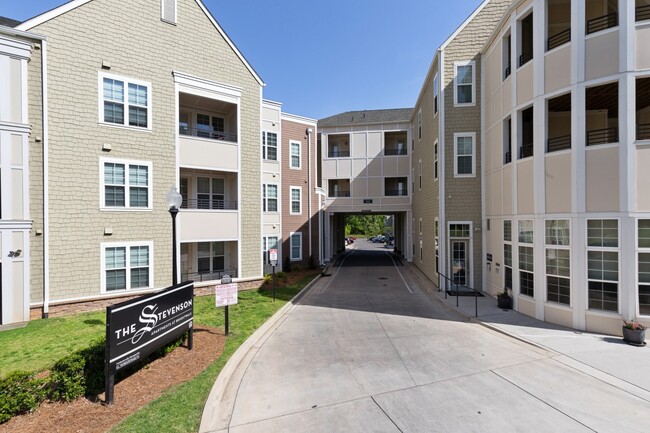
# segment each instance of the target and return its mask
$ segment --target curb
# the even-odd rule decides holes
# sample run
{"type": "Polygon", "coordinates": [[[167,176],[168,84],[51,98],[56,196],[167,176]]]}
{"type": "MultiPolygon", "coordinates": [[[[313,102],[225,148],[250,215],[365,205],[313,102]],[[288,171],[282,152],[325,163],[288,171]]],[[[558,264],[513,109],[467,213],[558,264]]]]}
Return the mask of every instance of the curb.
{"type": "Polygon", "coordinates": [[[296,308],[301,299],[309,292],[315,283],[322,277],[318,274],[306,286],[254,332],[232,355],[218,376],[204,405],[199,431],[205,433],[228,431],[231,418],[239,386],[248,367],[263,344],[284,320],[290,311],[296,308]]]}

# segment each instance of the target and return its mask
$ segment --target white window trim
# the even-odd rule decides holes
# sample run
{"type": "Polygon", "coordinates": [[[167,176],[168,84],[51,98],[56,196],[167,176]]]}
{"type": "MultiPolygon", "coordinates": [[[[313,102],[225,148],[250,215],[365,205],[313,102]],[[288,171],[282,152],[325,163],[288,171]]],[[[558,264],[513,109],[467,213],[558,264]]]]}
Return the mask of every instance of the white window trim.
{"type": "Polygon", "coordinates": [[[290,261],[301,261],[302,259],[302,232],[291,232],[289,238],[290,259],[290,261]],[[300,239],[300,253],[299,257],[293,257],[293,255],[292,240],[294,235],[298,235],[300,239]]]}
{"type": "Polygon", "coordinates": [[[279,134],[278,132],[272,131],[262,130],[262,155],[264,161],[280,161],[280,157],[281,157],[280,153],[279,134]],[[276,159],[268,159],[268,133],[275,134],[276,138],[276,145],[275,147],[276,151],[276,159]]]}
{"type": "MultiPolygon", "coordinates": [[[[535,273],[535,248],[534,250],[536,236],[535,229],[535,219],[525,218],[524,219],[512,220],[514,226],[514,221],[516,221],[516,237],[517,241],[516,246],[516,252],[514,247],[511,255],[517,255],[517,274],[514,273],[514,265],[513,268],[513,288],[515,285],[515,281],[517,281],[518,290],[518,294],[527,298],[528,299],[536,299],[539,295],[539,288],[535,286],[535,281],[534,277],[535,273]],[[533,271],[522,269],[522,264],[519,259],[520,247],[525,247],[533,249],[533,263],[532,261],[533,271]],[[533,296],[528,295],[521,292],[521,272],[525,272],[533,275],[533,296]],[[521,222],[530,221],[530,224],[533,231],[533,237],[532,242],[530,242],[520,240],[521,222]]],[[[513,235],[512,230],[512,224],[511,227],[511,235],[513,235]]],[[[514,256],[513,261],[514,263],[514,256]]],[[[545,261],[544,266],[545,268],[545,261]]]]}
{"type": "Polygon", "coordinates": [[[152,100],[153,88],[150,82],[139,80],[117,75],[107,73],[99,71],[98,76],[98,111],[99,115],[98,122],[100,125],[142,131],[152,131],[152,109],[153,111],[152,100]],[[118,124],[104,121],[104,108],[103,85],[104,78],[122,81],[124,82],[124,124],[118,124]],[[134,84],[147,87],[147,128],[128,125],[129,112],[128,95],[128,84],[134,84]]]}
{"type": "Polygon", "coordinates": [[[418,112],[418,140],[419,142],[422,138],[422,109],[420,108],[418,112]]]}
{"type": "Polygon", "coordinates": [[[153,241],[134,241],[130,242],[120,242],[100,243],[101,279],[101,285],[100,294],[107,294],[133,292],[151,289],[155,287],[154,278],[154,260],[153,241]],[[126,250],[126,266],[127,271],[126,276],[127,288],[123,290],[116,290],[106,291],[106,271],[105,250],[108,248],[118,248],[123,246],[126,250]],[[149,287],[132,289],[129,288],[131,279],[130,274],[131,265],[130,264],[130,248],[137,246],[144,246],[149,248],[149,287]]]}
{"type": "MultiPolygon", "coordinates": [[[[262,237],[263,241],[263,247],[262,252],[263,260],[266,253],[266,258],[264,261],[264,265],[270,266],[270,262],[268,252],[270,248],[268,240],[270,238],[276,238],[276,244],[278,252],[278,259],[282,257],[281,253],[281,249],[282,241],[280,235],[266,235],[262,237]]],[[[279,265],[280,260],[278,260],[279,265]]]]}
{"type": "Polygon", "coordinates": [[[265,187],[264,186],[273,185],[276,187],[277,195],[275,199],[277,200],[277,211],[265,211],[264,208],[268,209],[268,196],[264,198],[264,194],[262,190],[263,209],[262,207],[262,209],[263,213],[270,214],[275,214],[279,213],[280,205],[280,189],[279,184],[275,183],[263,183],[263,189],[265,187]]]}
{"type": "Polygon", "coordinates": [[[290,186],[289,196],[290,206],[290,215],[302,215],[302,187],[296,186],[290,186]],[[292,193],[295,190],[299,191],[299,207],[300,211],[296,213],[297,212],[293,212],[293,202],[294,202],[292,193]]]}
{"type": "Polygon", "coordinates": [[[435,139],[434,146],[434,181],[437,181],[439,178],[439,173],[440,169],[439,164],[439,151],[440,153],[439,145],[439,141],[435,139]],[[436,169],[437,166],[437,171],[436,169]]]}
{"type": "Polygon", "coordinates": [[[439,112],[440,110],[440,105],[439,84],[439,75],[437,72],[434,76],[433,83],[433,112],[435,117],[439,112]],[[436,100],[437,97],[437,102],[436,100]]]}
{"type": "Polygon", "coordinates": [[[476,177],[476,133],[472,132],[468,132],[464,133],[454,133],[454,177],[460,178],[467,177],[476,177]],[[472,140],[472,151],[471,155],[472,161],[472,174],[458,174],[458,154],[457,150],[458,138],[464,137],[470,137],[472,140]]]}
{"type": "MultiPolygon", "coordinates": [[[[635,245],[636,249],[635,254],[635,286],[637,289],[635,292],[635,313],[637,317],[650,317],[647,315],[642,315],[640,312],[640,308],[639,295],[638,288],[641,283],[639,280],[639,253],[650,253],[650,247],[639,247],[639,220],[647,220],[648,218],[639,217],[635,219],[635,245]]],[[[645,285],[648,283],[642,283],[645,285]]]]}
{"type": "Polygon", "coordinates": [[[289,168],[295,170],[301,170],[302,168],[302,142],[294,140],[290,140],[289,145],[289,168]],[[292,146],[295,144],[299,145],[298,146],[298,166],[296,167],[292,165],[292,159],[294,155],[292,153],[292,146]]]}
{"type": "Polygon", "coordinates": [[[544,265],[545,279],[544,283],[545,291],[545,298],[544,302],[550,305],[557,307],[571,308],[573,301],[572,293],[573,289],[571,284],[573,280],[572,276],[573,274],[573,265],[571,259],[571,232],[573,229],[570,219],[562,218],[551,218],[544,220],[544,265]],[[569,277],[548,273],[547,252],[549,250],[560,250],[569,251],[569,277]],[[549,221],[567,221],[569,226],[569,244],[567,245],[548,244],[546,237],[546,223],[549,221]],[[561,303],[548,299],[548,276],[560,278],[569,279],[569,304],[561,303]]]}
{"type": "Polygon", "coordinates": [[[145,211],[149,211],[153,210],[152,204],[153,190],[153,179],[152,162],[148,161],[143,161],[120,159],[104,158],[100,158],[99,164],[100,188],[100,211],[127,211],[132,212],[145,211]],[[105,205],[105,190],[104,167],[105,163],[125,164],[125,207],[110,207],[105,205]],[[148,207],[130,207],[129,174],[129,165],[138,165],[147,166],[149,175],[148,182],[148,207]]]}
{"type": "MultiPolygon", "coordinates": [[[[454,107],[467,107],[476,105],[476,66],[475,61],[462,61],[460,62],[454,62],[454,107]],[[472,92],[472,103],[458,103],[458,87],[459,83],[457,83],[458,72],[458,68],[464,66],[472,66],[472,80],[471,84],[472,92]]],[[[467,85],[466,83],[461,85],[467,85]]]]}
{"type": "Polygon", "coordinates": [[[178,14],[177,1],[173,0],[174,4],[173,20],[169,19],[164,16],[164,4],[166,0],[161,0],[161,21],[162,21],[169,24],[176,25],[177,23],[177,12],[178,14]]]}
{"type": "MultiPolygon", "coordinates": [[[[585,238],[586,251],[584,260],[584,264],[586,273],[586,283],[587,295],[585,299],[585,310],[590,313],[594,313],[603,316],[616,316],[621,314],[622,299],[621,294],[621,219],[604,217],[600,218],[596,217],[586,218],[584,230],[585,230],[585,238]],[[617,311],[613,311],[596,309],[590,309],[589,306],[588,286],[590,281],[613,282],[610,280],[601,280],[590,278],[588,274],[589,270],[589,251],[608,252],[617,252],[617,264],[618,280],[616,281],[618,293],[618,300],[617,311]],[[617,221],[618,236],[617,241],[617,247],[588,246],[588,233],[589,227],[588,222],[592,220],[612,220],[617,221]]],[[[638,236],[638,223],[634,223],[637,230],[635,236],[638,236]]],[[[638,288],[633,292],[638,294],[638,288]]],[[[636,260],[638,269],[638,255],[636,260]]],[[[638,298],[636,302],[638,310],[638,298]]]]}

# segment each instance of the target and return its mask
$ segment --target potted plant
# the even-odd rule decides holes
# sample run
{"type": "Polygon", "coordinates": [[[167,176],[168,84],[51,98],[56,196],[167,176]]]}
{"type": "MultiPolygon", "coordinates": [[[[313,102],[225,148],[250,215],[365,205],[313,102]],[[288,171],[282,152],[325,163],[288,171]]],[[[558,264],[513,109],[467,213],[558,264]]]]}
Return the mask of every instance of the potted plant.
{"type": "Polygon", "coordinates": [[[513,303],[512,304],[512,299],[508,293],[508,289],[504,289],[504,291],[500,293],[497,294],[497,304],[498,308],[503,309],[512,309],[513,303]]]}
{"type": "Polygon", "coordinates": [[[645,345],[645,333],[646,327],[643,325],[635,321],[624,321],[622,327],[623,337],[624,341],[629,344],[642,346],[645,345]]]}

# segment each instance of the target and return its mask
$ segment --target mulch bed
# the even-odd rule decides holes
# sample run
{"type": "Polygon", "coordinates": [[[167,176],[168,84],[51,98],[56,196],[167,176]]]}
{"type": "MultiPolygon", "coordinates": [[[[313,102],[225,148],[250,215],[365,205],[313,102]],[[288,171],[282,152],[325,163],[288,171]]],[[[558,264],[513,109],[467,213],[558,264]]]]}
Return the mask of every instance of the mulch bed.
{"type": "Polygon", "coordinates": [[[99,395],[100,402],[93,402],[83,398],[70,403],[44,403],[34,413],[15,417],[0,426],[0,433],[65,432],[87,433],[92,432],[105,432],[124,419],[158,397],[170,387],[192,379],[216,360],[223,352],[225,341],[224,330],[199,326],[194,328],[194,339],[193,350],[189,351],[185,346],[179,347],[167,355],[154,361],[144,368],[124,379],[115,385],[114,403],[111,407],[103,405],[104,394],[99,395]]]}

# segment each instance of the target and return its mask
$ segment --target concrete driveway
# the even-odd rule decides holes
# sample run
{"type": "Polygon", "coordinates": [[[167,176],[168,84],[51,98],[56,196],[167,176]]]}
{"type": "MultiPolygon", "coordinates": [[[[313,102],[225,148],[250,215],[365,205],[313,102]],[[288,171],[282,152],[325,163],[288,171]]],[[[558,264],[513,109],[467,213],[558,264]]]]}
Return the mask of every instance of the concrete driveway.
{"type": "MultiPolygon", "coordinates": [[[[220,376],[204,411],[201,431],[258,432],[586,432],[650,432],[650,397],[647,392],[634,392],[559,361],[557,353],[519,341],[475,323],[469,323],[421,288],[417,279],[396,261],[382,245],[359,240],[333,269],[331,276],[318,279],[295,305],[289,305],[265,327],[220,376]]],[[[650,369],[638,372],[649,376],[650,369]]]]}

